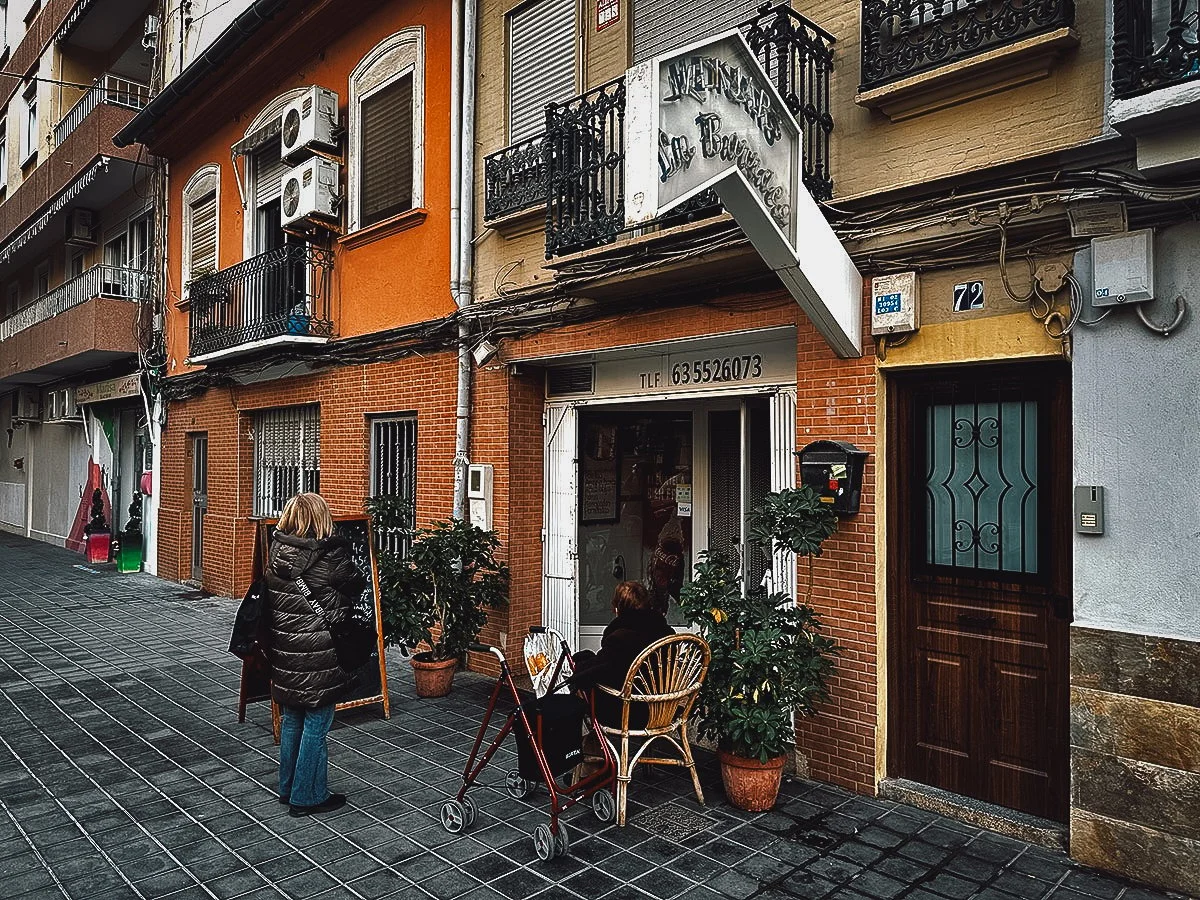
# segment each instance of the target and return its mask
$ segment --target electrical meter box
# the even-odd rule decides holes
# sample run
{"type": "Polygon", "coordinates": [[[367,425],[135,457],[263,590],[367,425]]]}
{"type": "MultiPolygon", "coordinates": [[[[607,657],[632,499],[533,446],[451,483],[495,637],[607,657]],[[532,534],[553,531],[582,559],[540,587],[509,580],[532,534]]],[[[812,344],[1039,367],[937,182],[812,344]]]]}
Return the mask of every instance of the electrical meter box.
{"type": "Polygon", "coordinates": [[[919,327],[919,283],[915,271],[872,278],[871,332],[874,337],[915,332],[919,327]]]}
{"type": "Polygon", "coordinates": [[[486,531],[492,530],[493,524],[492,506],[493,502],[493,465],[469,465],[467,487],[469,522],[486,531]]]}
{"type": "Polygon", "coordinates": [[[1097,307],[1142,303],[1154,299],[1153,232],[1149,228],[1137,231],[1096,238],[1091,241],[1093,280],[1092,306],[1097,307]]]}
{"type": "Polygon", "coordinates": [[[820,496],[822,502],[831,505],[835,514],[842,516],[853,516],[859,512],[863,474],[868,452],[850,443],[841,441],[819,440],[809,444],[799,451],[802,484],[813,488],[820,496]]]}

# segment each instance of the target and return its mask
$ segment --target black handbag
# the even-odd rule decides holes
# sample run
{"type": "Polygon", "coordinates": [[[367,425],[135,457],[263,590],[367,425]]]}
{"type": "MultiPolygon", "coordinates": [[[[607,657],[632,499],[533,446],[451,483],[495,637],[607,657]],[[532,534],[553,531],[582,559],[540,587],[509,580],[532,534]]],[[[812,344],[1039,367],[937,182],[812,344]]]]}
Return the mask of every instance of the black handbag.
{"type": "Polygon", "coordinates": [[[238,609],[230,639],[229,652],[244,660],[250,659],[258,656],[265,650],[267,621],[267,601],[268,591],[265,578],[259,576],[249,587],[238,609]]]}
{"type": "Polygon", "coordinates": [[[324,620],[330,632],[339,667],[347,672],[354,672],[363,666],[370,660],[378,645],[378,635],[376,629],[370,624],[351,611],[339,622],[331,623],[325,610],[304,581],[298,578],[294,582],[300,593],[324,620]]]}

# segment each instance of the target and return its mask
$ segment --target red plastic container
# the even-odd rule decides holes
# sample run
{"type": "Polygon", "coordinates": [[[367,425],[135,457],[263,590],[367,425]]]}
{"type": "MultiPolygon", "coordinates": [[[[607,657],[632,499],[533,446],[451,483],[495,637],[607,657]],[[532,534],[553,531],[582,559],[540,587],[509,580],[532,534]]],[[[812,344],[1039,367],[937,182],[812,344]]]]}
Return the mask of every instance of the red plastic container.
{"type": "Polygon", "coordinates": [[[86,555],[88,563],[105,563],[109,561],[111,536],[108,532],[88,535],[86,541],[86,555]]]}

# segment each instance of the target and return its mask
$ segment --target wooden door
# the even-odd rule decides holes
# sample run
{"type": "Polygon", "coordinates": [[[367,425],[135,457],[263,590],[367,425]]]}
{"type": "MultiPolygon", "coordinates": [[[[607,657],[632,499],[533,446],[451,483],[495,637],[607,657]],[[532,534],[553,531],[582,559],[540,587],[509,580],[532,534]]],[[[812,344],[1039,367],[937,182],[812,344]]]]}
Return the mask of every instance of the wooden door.
{"type": "Polygon", "coordinates": [[[889,405],[889,560],[891,627],[889,766],[891,774],[1046,818],[1064,821],[1068,802],[1068,628],[1070,616],[1070,388],[1065,365],[1023,364],[997,367],[966,367],[893,380],[889,405]]]}

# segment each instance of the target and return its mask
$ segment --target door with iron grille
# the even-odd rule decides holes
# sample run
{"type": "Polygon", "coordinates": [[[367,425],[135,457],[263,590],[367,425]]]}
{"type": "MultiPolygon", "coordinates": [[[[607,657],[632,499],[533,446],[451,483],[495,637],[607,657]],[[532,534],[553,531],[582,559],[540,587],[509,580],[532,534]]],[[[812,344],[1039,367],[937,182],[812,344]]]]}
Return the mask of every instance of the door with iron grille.
{"type": "Polygon", "coordinates": [[[927,377],[896,378],[889,389],[889,521],[890,637],[890,774],[1043,817],[1063,820],[1067,810],[1067,630],[1070,614],[1070,406],[1065,366],[1041,365],[964,368],[927,377]]]}
{"type": "Polygon", "coordinates": [[[192,518],[191,579],[197,582],[203,583],[203,565],[204,521],[207,511],[208,499],[207,492],[208,466],[207,461],[208,437],[206,433],[191,435],[192,477],[192,518]]]}

